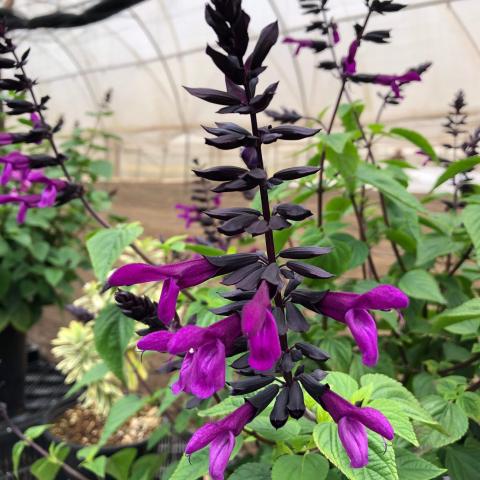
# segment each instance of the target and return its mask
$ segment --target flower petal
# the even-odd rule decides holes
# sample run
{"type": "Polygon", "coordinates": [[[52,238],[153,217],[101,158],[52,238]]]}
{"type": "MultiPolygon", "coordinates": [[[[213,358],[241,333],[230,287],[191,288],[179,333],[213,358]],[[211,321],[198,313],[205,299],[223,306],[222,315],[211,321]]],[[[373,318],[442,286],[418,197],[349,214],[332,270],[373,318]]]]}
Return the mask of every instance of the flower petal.
{"type": "Polygon", "coordinates": [[[192,353],[187,353],[184,358],[179,374],[178,381],[171,385],[172,393],[176,395],[183,391],[187,393],[191,393],[190,388],[190,379],[193,361],[194,361],[194,357],[192,353]]]}
{"type": "Polygon", "coordinates": [[[27,213],[29,208],[26,202],[21,202],[19,208],[17,215],[16,220],[18,224],[23,224],[25,221],[27,213]]]}
{"type": "Polygon", "coordinates": [[[328,292],[322,299],[319,304],[318,307],[322,314],[343,323],[345,322],[344,318],[346,313],[352,306],[358,295],[358,294],[347,292],[328,292]]]}
{"type": "Polygon", "coordinates": [[[355,300],[351,308],[385,310],[406,308],[409,304],[409,298],[399,289],[391,285],[380,285],[361,295],[355,300]]]}
{"type": "Polygon", "coordinates": [[[42,191],[40,202],[38,203],[38,207],[43,208],[50,207],[54,205],[57,193],[57,188],[53,185],[49,185],[42,191]]]}
{"type": "Polygon", "coordinates": [[[350,464],[352,468],[362,468],[368,464],[368,439],[365,427],[357,420],[347,417],[343,417],[338,423],[338,434],[342,444],[350,460],[350,464]]]}
{"type": "Polygon", "coordinates": [[[203,344],[208,336],[208,332],[207,329],[193,325],[188,325],[183,327],[173,334],[168,345],[168,352],[177,355],[186,353],[192,348],[196,350],[198,348],[203,344]]]}
{"type": "Polygon", "coordinates": [[[11,177],[13,169],[13,167],[11,163],[6,163],[3,170],[2,174],[0,178],[0,185],[5,186],[9,181],[11,177]]]}
{"type": "Polygon", "coordinates": [[[211,442],[210,453],[210,461],[209,472],[212,480],[224,480],[224,473],[226,469],[232,452],[235,445],[235,437],[232,432],[227,431],[218,436],[211,442]]]}
{"type": "Polygon", "coordinates": [[[168,352],[167,346],[174,334],[170,332],[166,331],[158,331],[149,334],[141,338],[137,343],[137,347],[141,350],[145,350],[162,352],[168,352]]]}
{"type": "Polygon", "coordinates": [[[345,320],[362,354],[362,360],[365,365],[371,367],[376,365],[379,355],[378,348],[377,329],[375,321],[367,310],[360,309],[356,308],[348,311],[345,316],[345,320]]]}
{"type": "Polygon", "coordinates": [[[222,342],[218,339],[206,343],[199,348],[194,354],[194,359],[190,374],[189,387],[191,391],[196,397],[204,399],[210,397],[216,392],[222,389],[225,385],[225,348],[222,342]]]}
{"type": "Polygon", "coordinates": [[[109,286],[126,286],[148,282],[161,281],[165,280],[170,277],[165,270],[165,266],[156,266],[140,263],[133,263],[131,264],[125,265],[119,268],[109,277],[108,282],[109,286]]]}
{"type": "Polygon", "coordinates": [[[369,407],[357,408],[349,415],[359,421],[369,429],[377,433],[387,439],[392,440],[394,436],[394,430],[392,426],[386,417],[379,411],[373,408],[369,407]]]}
{"type": "Polygon", "coordinates": [[[199,257],[182,263],[184,263],[183,270],[178,272],[178,283],[181,289],[186,288],[200,284],[216,275],[219,269],[220,268],[210,264],[204,257],[199,257]]]}
{"type": "Polygon", "coordinates": [[[162,323],[169,325],[175,316],[176,310],[176,306],[179,293],[180,289],[175,280],[171,278],[169,278],[164,282],[161,294],[157,309],[157,316],[162,323]]]}
{"type": "Polygon", "coordinates": [[[271,304],[267,282],[262,281],[260,286],[253,298],[243,307],[242,314],[242,330],[247,336],[254,335],[261,329],[264,322],[267,309],[271,304]]]}
{"type": "Polygon", "coordinates": [[[331,390],[327,390],[322,393],[320,400],[322,408],[324,408],[332,417],[334,421],[338,423],[341,418],[348,415],[355,410],[355,406],[339,395],[331,390]]]}
{"type": "Polygon", "coordinates": [[[241,327],[241,320],[239,315],[236,313],[228,317],[207,327],[208,332],[213,336],[220,339],[223,343],[227,352],[228,352],[231,347],[239,336],[242,334],[241,327]]]}
{"type": "Polygon", "coordinates": [[[260,330],[256,333],[248,337],[249,347],[250,348],[249,363],[252,368],[256,370],[263,371],[271,369],[274,366],[281,355],[281,349],[276,322],[274,317],[270,310],[265,309],[265,320],[260,330]]]}
{"type": "Polygon", "coordinates": [[[186,446],[185,451],[186,454],[189,455],[205,447],[212,442],[215,437],[221,432],[221,428],[219,426],[216,422],[209,422],[204,425],[197,430],[192,436],[186,446]]]}

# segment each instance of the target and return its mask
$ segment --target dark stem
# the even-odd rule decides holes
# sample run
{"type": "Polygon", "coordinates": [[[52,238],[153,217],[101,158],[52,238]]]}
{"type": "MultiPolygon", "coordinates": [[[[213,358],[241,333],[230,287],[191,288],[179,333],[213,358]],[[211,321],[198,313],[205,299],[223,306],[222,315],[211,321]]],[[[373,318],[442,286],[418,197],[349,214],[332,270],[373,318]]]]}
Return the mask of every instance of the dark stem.
{"type": "Polygon", "coordinates": [[[476,362],[478,360],[480,360],[480,353],[477,353],[468,359],[462,362],[460,362],[449,367],[438,371],[438,374],[442,375],[448,375],[451,373],[461,369],[469,366],[476,362]]]}
{"type": "MultiPolygon", "coordinates": [[[[80,192],[79,198],[84,207],[94,220],[104,228],[111,228],[111,225],[98,214],[87,200],[83,192],[80,192]]],[[[73,183],[73,179],[61,158],[60,153],[57,147],[51,131],[48,136],[48,141],[56,157],[59,161],[59,165],[68,181],[73,183]]],[[[32,85],[29,85],[27,88],[37,112],[43,124],[47,125],[45,118],[37,100],[37,98],[32,85]]],[[[153,264],[150,258],[133,243],[130,246],[146,263],[153,264]]],[[[21,66],[19,68],[23,76],[28,79],[24,66],[22,65],[14,47],[12,45],[12,54],[16,62],[21,66]]]]}
{"type": "Polygon", "coordinates": [[[470,385],[467,389],[467,391],[474,392],[480,389],[480,380],[477,381],[471,384],[470,385]]]}
{"type": "Polygon", "coordinates": [[[448,274],[448,276],[453,276],[456,272],[463,264],[469,257],[472,252],[474,248],[473,243],[464,253],[462,256],[453,267],[448,274]]]}
{"type": "MultiPolygon", "coordinates": [[[[38,444],[32,440],[28,439],[12,420],[10,418],[7,412],[6,405],[0,402],[0,416],[3,418],[11,432],[15,434],[19,439],[23,441],[37,452],[44,458],[50,458],[50,454],[38,444]]],[[[86,477],[76,470],[69,465],[62,461],[60,461],[60,466],[69,476],[78,480],[88,480],[86,477]]]]}

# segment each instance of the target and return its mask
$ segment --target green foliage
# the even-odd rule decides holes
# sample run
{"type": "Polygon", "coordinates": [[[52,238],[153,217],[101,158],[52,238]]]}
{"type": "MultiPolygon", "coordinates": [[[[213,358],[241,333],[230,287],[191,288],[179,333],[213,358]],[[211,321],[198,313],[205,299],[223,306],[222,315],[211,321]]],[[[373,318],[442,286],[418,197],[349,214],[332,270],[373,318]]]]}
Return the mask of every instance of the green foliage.
{"type": "Polygon", "coordinates": [[[288,480],[294,478],[301,480],[325,480],[327,476],[329,468],[328,462],[325,458],[318,454],[307,454],[301,455],[285,455],[278,458],[273,465],[271,478],[274,480],[288,480]]]}

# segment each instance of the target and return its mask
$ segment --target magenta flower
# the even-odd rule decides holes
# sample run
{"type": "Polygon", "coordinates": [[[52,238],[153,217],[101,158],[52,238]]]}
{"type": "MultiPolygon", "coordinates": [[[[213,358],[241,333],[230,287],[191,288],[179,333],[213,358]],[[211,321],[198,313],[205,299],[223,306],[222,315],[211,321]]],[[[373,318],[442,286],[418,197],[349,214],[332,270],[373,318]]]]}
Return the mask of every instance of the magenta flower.
{"type": "Polygon", "coordinates": [[[0,132],[0,145],[2,145],[2,146],[11,144],[14,140],[14,136],[12,134],[4,132],[0,132]]]}
{"type": "Polygon", "coordinates": [[[184,355],[183,361],[178,382],[172,386],[173,393],[177,394],[182,391],[203,399],[208,398],[225,386],[225,374],[226,370],[225,363],[226,356],[230,353],[237,338],[242,335],[240,317],[236,313],[206,328],[192,325],[188,325],[175,332],[171,332],[163,330],[151,333],[140,339],[137,345],[139,349],[163,352],[175,355],[184,355]]]}
{"type": "Polygon", "coordinates": [[[341,442],[350,460],[350,464],[352,468],[362,468],[368,464],[368,439],[366,429],[367,428],[377,433],[386,439],[392,440],[394,436],[394,431],[392,426],[388,420],[382,413],[375,409],[368,407],[358,407],[350,403],[340,396],[328,389],[319,398],[321,405],[331,416],[338,425],[338,434],[341,442]]]}
{"type": "Polygon", "coordinates": [[[188,456],[210,444],[210,463],[209,472],[212,480],[223,480],[225,470],[228,464],[229,459],[235,445],[235,437],[239,435],[247,423],[252,420],[256,412],[253,406],[247,402],[223,419],[216,422],[211,422],[207,423],[194,433],[187,445],[185,451],[188,456]]]}
{"type": "Polygon", "coordinates": [[[421,77],[419,73],[413,70],[411,70],[402,75],[377,75],[374,80],[373,83],[381,85],[390,86],[396,98],[402,98],[400,90],[400,87],[405,84],[416,81],[421,81],[421,77]]]}
{"type": "Polygon", "coordinates": [[[378,347],[376,322],[368,310],[386,310],[407,308],[409,301],[408,297],[399,289],[390,285],[381,285],[363,294],[344,292],[328,292],[320,302],[316,305],[318,312],[346,324],[349,328],[362,354],[363,363],[368,366],[375,366],[378,360],[378,347]]]}
{"type": "Polygon", "coordinates": [[[30,158],[18,151],[13,151],[2,157],[0,157],[0,163],[3,163],[5,165],[0,179],[0,184],[5,185],[9,182],[12,177],[13,170],[24,170],[28,169],[29,163],[29,159],[30,158]]]}
{"type": "Polygon", "coordinates": [[[44,201],[42,200],[42,196],[38,194],[33,195],[20,195],[15,192],[8,194],[4,195],[0,195],[0,204],[16,203],[19,204],[19,208],[16,220],[18,224],[23,224],[25,221],[27,213],[30,208],[42,208],[46,206],[44,201]]]}
{"type": "Polygon", "coordinates": [[[340,41],[340,35],[338,29],[338,25],[334,22],[331,23],[332,35],[333,43],[337,45],[340,41]]]}
{"type": "Polygon", "coordinates": [[[344,75],[352,75],[356,73],[356,56],[358,48],[360,44],[360,40],[356,39],[350,45],[347,57],[343,58],[342,61],[343,71],[344,75]]]}
{"type": "Polygon", "coordinates": [[[271,311],[271,304],[267,282],[263,281],[252,299],[243,307],[242,314],[242,331],[247,337],[250,352],[249,359],[249,364],[253,369],[263,371],[271,369],[275,364],[281,355],[281,350],[276,321],[271,311]]]}
{"type": "Polygon", "coordinates": [[[298,46],[295,51],[295,55],[298,55],[302,49],[307,48],[312,49],[316,52],[319,52],[323,50],[328,46],[326,42],[320,40],[316,41],[312,39],[296,39],[292,37],[285,37],[282,43],[289,44],[293,44],[298,46]]]}
{"type": "Polygon", "coordinates": [[[164,281],[157,312],[159,319],[165,324],[169,324],[173,319],[175,315],[175,310],[178,294],[182,289],[198,285],[215,276],[219,270],[219,267],[215,267],[202,257],[196,258],[177,263],[157,266],[139,263],[135,263],[123,266],[116,270],[108,279],[106,287],[110,287],[127,286],[142,283],[164,281]]]}

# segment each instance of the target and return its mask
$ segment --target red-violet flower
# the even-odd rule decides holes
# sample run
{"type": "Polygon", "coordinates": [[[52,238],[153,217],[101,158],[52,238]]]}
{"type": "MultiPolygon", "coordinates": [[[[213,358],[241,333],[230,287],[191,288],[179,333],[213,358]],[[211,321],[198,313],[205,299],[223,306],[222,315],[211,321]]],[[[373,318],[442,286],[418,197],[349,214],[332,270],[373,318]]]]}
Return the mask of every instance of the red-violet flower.
{"type": "Polygon", "coordinates": [[[372,83],[383,85],[390,86],[396,98],[402,98],[400,90],[400,87],[405,84],[416,81],[421,81],[421,77],[417,71],[411,70],[401,75],[377,75],[372,83]]]}
{"type": "Polygon", "coordinates": [[[177,218],[185,220],[185,228],[189,228],[192,224],[199,221],[201,217],[201,215],[196,205],[176,204],[174,208],[180,212],[177,214],[177,218]]]}
{"type": "Polygon", "coordinates": [[[209,473],[213,480],[223,480],[225,470],[228,464],[229,459],[235,445],[235,437],[239,435],[247,423],[251,421],[255,415],[255,408],[247,402],[223,419],[216,422],[211,422],[207,423],[194,433],[187,445],[185,451],[188,456],[210,444],[210,462],[209,473]]]}
{"type": "Polygon", "coordinates": [[[271,369],[275,364],[281,355],[281,348],[278,336],[278,331],[276,321],[271,311],[271,304],[267,282],[263,281],[254,297],[243,307],[242,314],[242,331],[247,337],[250,351],[249,362],[250,366],[254,369],[262,371],[271,369]]]}
{"type": "Polygon", "coordinates": [[[179,293],[182,289],[198,285],[215,276],[220,269],[214,266],[202,257],[196,258],[177,263],[157,266],[139,263],[128,264],[117,269],[110,277],[107,282],[107,287],[120,286],[127,286],[142,283],[163,281],[164,283],[158,306],[158,317],[163,323],[168,324],[172,321],[175,315],[176,304],[179,293]]]}
{"type": "Polygon", "coordinates": [[[225,386],[225,357],[230,353],[237,338],[241,336],[241,325],[239,316],[235,314],[205,328],[192,325],[188,325],[175,332],[164,331],[164,330],[151,333],[142,338],[137,344],[138,348],[142,350],[150,350],[169,353],[173,355],[184,355],[179,380],[172,387],[173,393],[177,394],[182,391],[192,394],[199,398],[208,398],[225,386]]]}
{"type": "Polygon", "coordinates": [[[297,45],[295,52],[295,56],[299,54],[303,48],[308,48],[313,50],[318,53],[328,47],[327,43],[321,40],[305,39],[296,39],[292,37],[285,37],[282,43],[288,44],[292,44],[297,45]]]}
{"type": "Polygon", "coordinates": [[[381,285],[363,294],[344,292],[328,292],[316,306],[319,312],[338,321],[347,324],[361,351],[363,363],[368,366],[375,366],[378,360],[377,324],[368,310],[385,310],[406,308],[409,303],[408,297],[399,289],[391,285],[381,285]]]}
{"type": "Polygon", "coordinates": [[[356,56],[358,48],[360,45],[360,41],[356,38],[350,45],[347,57],[343,58],[342,61],[343,71],[344,75],[352,75],[356,73],[356,56]]]}
{"type": "Polygon", "coordinates": [[[354,468],[362,468],[368,464],[368,439],[366,429],[367,428],[377,433],[386,439],[392,440],[394,436],[394,431],[392,426],[386,417],[379,411],[370,407],[357,407],[329,389],[326,389],[322,395],[318,399],[322,407],[331,415],[333,419],[338,425],[338,434],[342,444],[350,460],[350,465],[354,468]]]}

